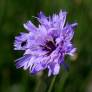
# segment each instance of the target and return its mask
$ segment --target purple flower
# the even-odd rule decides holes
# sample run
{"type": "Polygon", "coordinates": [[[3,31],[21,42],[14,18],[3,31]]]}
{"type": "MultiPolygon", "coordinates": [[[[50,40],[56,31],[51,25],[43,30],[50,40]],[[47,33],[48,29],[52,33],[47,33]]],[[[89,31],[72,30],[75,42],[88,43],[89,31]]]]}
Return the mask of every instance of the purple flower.
{"type": "Polygon", "coordinates": [[[20,58],[16,60],[16,67],[19,68],[23,67],[26,71],[27,68],[31,74],[32,73],[34,74],[45,69],[48,69],[48,76],[52,75],[50,74],[57,75],[59,72],[61,63],[62,64],[64,64],[64,59],[65,55],[74,55],[76,48],[74,48],[71,41],[73,37],[74,33],[74,29],[77,25],[77,23],[69,24],[67,23],[65,24],[67,12],[60,11],[59,15],[55,14],[51,17],[47,17],[41,12],[40,11],[39,16],[38,15],[37,19],[40,23],[37,28],[31,21],[29,21],[24,24],[24,28],[29,32],[25,33],[21,33],[20,36],[15,37],[15,43],[14,41],[15,50],[23,50],[25,51],[23,57],[20,58]]]}

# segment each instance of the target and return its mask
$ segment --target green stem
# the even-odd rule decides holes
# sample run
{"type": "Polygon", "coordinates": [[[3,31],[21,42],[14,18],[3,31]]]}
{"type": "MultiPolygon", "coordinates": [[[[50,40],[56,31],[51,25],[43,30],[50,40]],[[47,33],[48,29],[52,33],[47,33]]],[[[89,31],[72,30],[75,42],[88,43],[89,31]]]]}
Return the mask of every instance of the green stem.
{"type": "Polygon", "coordinates": [[[56,76],[54,76],[51,82],[50,86],[48,90],[48,92],[51,92],[54,84],[55,82],[56,76]]]}
{"type": "Polygon", "coordinates": [[[34,92],[38,92],[40,89],[42,82],[43,71],[37,78],[37,82],[34,92]]]}

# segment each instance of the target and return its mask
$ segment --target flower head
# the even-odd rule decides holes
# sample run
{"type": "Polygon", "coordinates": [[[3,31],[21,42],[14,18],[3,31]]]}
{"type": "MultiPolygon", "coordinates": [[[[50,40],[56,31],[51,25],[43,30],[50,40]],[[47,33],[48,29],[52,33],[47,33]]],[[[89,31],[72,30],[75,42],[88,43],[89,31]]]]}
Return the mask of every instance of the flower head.
{"type": "Polygon", "coordinates": [[[30,73],[34,73],[34,74],[45,69],[48,69],[48,76],[52,75],[50,74],[56,75],[58,74],[60,69],[60,65],[64,63],[64,59],[65,55],[74,55],[74,53],[76,50],[76,48],[74,48],[71,42],[72,39],[74,34],[74,27],[78,26],[77,25],[77,23],[69,24],[67,23],[65,24],[67,12],[61,11],[60,10],[59,14],[55,14],[51,17],[46,17],[41,11],[39,14],[37,18],[37,19],[40,23],[38,27],[37,27],[30,21],[24,24],[24,28],[29,32],[25,33],[21,33],[19,36],[15,37],[15,43],[14,41],[15,50],[23,50],[25,51],[23,57],[20,58],[16,60],[16,67],[19,68],[23,67],[25,70],[28,69],[30,73]]]}

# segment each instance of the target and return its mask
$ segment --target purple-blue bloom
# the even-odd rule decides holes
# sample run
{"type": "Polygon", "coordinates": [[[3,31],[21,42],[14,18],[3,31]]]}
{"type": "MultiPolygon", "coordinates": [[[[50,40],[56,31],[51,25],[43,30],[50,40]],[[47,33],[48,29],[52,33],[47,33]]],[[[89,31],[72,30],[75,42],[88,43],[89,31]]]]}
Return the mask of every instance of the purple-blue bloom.
{"type": "Polygon", "coordinates": [[[40,24],[39,24],[37,28],[31,21],[28,21],[28,22],[24,24],[24,28],[29,32],[25,33],[20,33],[20,35],[16,37],[15,36],[14,49],[17,50],[24,50],[24,56],[16,60],[16,67],[19,68],[23,67],[26,71],[28,69],[30,73],[32,73],[34,74],[45,69],[48,69],[48,76],[53,75],[57,75],[59,72],[61,63],[62,64],[64,64],[64,59],[65,55],[69,55],[73,56],[76,50],[75,46],[74,48],[71,41],[73,37],[74,33],[74,29],[77,25],[77,23],[69,24],[70,23],[65,23],[66,19],[67,12],[61,10],[59,13],[60,14],[53,14],[53,16],[46,17],[43,13],[44,12],[40,12],[37,18],[40,24]]]}

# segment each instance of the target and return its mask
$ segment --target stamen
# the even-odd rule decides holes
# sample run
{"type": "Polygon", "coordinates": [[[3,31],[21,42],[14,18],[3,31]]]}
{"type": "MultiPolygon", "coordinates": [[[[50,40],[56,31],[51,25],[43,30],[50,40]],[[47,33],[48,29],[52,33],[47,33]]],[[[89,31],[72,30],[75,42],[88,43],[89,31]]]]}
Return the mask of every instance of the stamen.
{"type": "Polygon", "coordinates": [[[54,38],[52,42],[51,39],[49,42],[48,40],[44,46],[40,45],[42,46],[39,46],[43,48],[41,49],[47,51],[47,54],[45,55],[48,55],[53,52],[56,48],[55,42],[56,43],[54,38]]]}

